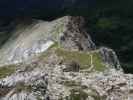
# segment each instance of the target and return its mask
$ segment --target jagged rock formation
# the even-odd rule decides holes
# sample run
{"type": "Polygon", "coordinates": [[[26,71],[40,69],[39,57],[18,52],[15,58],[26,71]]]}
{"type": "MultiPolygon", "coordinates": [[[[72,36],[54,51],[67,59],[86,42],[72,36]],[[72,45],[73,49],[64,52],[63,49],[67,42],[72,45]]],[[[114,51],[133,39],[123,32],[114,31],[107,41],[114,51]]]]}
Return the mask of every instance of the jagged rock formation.
{"type": "Polygon", "coordinates": [[[92,50],[96,48],[96,47],[95,45],[86,31],[84,27],[85,24],[83,23],[85,23],[83,18],[81,17],[71,17],[67,18],[69,19],[67,24],[66,26],[67,30],[66,28],[67,32],[66,30],[61,36],[61,40],[60,38],[61,42],[60,40],[62,46],[64,47],[62,48],[69,49],[73,50],[74,49],[83,51],[92,50]]]}
{"type": "Polygon", "coordinates": [[[65,49],[66,47],[69,49],[79,49],[88,50],[95,49],[95,45],[92,41],[88,34],[84,30],[82,23],[83,18],[79,17],[73,19],[72,17],[68,16],[51,22],[48,22],[33,20],[29,23],[25,23],[21,21],[16,25],[16,27],[13,32],[13,36],[9,39],[7,43],[5,43],[5,44],[0,51],[0,56],[1,54],[0,60],[0,64],[9,64],[22,62],[22,60],[25,60],[36,55],[36,54],[44,51],[49,47],[55,42],[62,42],[60,43],[65,49]]]}
{"type": "Polygon", "coordinates": [[[121,69],[119,60],[115,52],[111,49],[105,47],[101,47],[100,50],[100,54],[102,55],[103,59],[104,62],[115,67],[116,69],[120,70],[121,69]]]}
{"type": "Polygon", "coordinates": [[[84,26],[84,20],[80,17],[75,17],[67,16],[60,19],[50,22],[37,21],[33,21],[31,25],[26,26],[22,29],[23,24],[19,24],[16,28],[17,29],[14,34],[10,39],[2,48],[0,54],[1,55],[0,62],[2,66],[0,68],[0,99],[3,100],[132,100],[133,96],[133,75],[128,74],[124,74],[122,70],[118,59],[114,51],[110,49],[106,48],[96,48],[95,43],[92,41],[90,36],[86,32],[84,26]]]}

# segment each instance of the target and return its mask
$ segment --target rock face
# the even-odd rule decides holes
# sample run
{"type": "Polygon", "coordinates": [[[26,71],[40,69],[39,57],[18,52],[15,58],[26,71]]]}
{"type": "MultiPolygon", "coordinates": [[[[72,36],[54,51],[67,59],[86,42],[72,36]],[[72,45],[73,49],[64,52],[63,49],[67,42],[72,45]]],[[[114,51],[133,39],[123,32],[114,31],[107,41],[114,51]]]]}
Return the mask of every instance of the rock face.
{"type": "Polygon", "coordinates": [[[70,17],[67,19],[69,19],[67,24],[66,26],[67,30],[61,35],[61,39],[60,40],[62,41],[60,41],[63,48],[68,49],[74,50],[77,49],[75,50],[85,51],[92,50],[96,48],[96,46],[95,45],[86,31],[84,27],[85,23],[84,19],[81,17],[70,17]]]}
{"type": "Polygon", "coordinates": [[[101,56],[103,57],[103,61],[108,64],[113,66],[117,69],[120,70],[121,68],[120,67],[120,63],[118,58],[115,52],[111,49],[105,47],[101,47],[100,50],[101,56]]]}
{"type": "Polygon", "coordinates": [[[0,60],[1,65],[0,70],[0,100],[132,100],[133,96],[133,75],[129,74],[125,74],[120,67],[119,61],[114,51],[110,49],[101,47],[103,48],[97,49],[90,36],[86,32],[84,28],[84,21],[82,17],[75,17],[67,16],[51,22],[35,21],[31,24],[22,29],[23,25],[19,24],[16,28],[17,29],[14,34],[6,44],[2,48],[0,54],[2,56],[0,60]]]}
{"type": "Polygon", "coordinates": [[[38,53],[43,52],[49,48],[55,42],[60,42],[61,46],[68,49],[87,50],[95,49],[95,45],[92,41],[90,37],[86,32],[83,27],[84,23],[83,18],[79,17],[73,17],[67,16],[51,22],[32,20],[29,25],[29,23],[25,23],[21,21],[16,25],[16,27],[13,32],[13,37],[12,35],[8,42],[5,43],[5,44],[0,51],[0,56],[1,54],[0,60],[0,64],[6,64],[19,63],[32,57],[38,53]]]}

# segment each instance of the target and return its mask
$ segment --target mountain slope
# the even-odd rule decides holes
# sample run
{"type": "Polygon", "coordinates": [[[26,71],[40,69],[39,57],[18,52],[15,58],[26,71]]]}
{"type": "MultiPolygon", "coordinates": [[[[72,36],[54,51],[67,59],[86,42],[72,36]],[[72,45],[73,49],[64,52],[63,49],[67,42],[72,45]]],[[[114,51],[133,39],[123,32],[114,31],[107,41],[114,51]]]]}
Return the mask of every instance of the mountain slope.
{"type": "Polygon", "coordinates": [[[0,99],[3,100],[111,100],[109,99],[118,100],[132,100],[132,94],[133,82],[132,84],[133,75],[128,74],[124,74],[120,66],[117,56],[114,51],[108,48],[104,47],[98,48],[95,44],[91,39],[84,26],[85,22],[82,17],[77,17],[68,16],[49,22],[32,20],[32,22],[30,25],[24,24],[20,21],[16,28],[14,29],[12,37],[5,44],[0,51],[1,56],[0,61],[1,66],[0,69],[0,86],[3,88],[0,88],[0,99]]]}
{"type": "MultiPolygon", "coordinates": [[[[60,37],[59,35],[64,32],[67,36],[67,32],[71,32],[72,31],[73,33],[78,34],[75,32],[73,32],[74,29],[72,30],[70,29],[74,28],[73,26],[67,25],[70,22],[67,22],[69,18],[65,17],[51,22],[50,23],[48,22],[33,20],[30,24],[24,23],[23,24],[21,20],[18,24],[17,24],[15,29],[12,32],[13,34],[7,42],[8,43],[5,43],[0,51],[1,58],[0,59],[0,64],[5,63],[16,63],[21,62],[22,59],[24,59],[24,60],[35,55],[37,53],[39,53],[43,51],[53,44],[53,42],[57,42],[60,37]],[[68,27],[66,26],[70,26],[68,27]]],[[[84,33],[87,37],[80,35],[76,37],[82,37],[80,40],[83,42],[75,44],[71,39],[68,40],[70,41],[65,41],[65,43],[67,46],[70,45],[70,48],[75,45],[75,50],[77,47],[76,45],[81,45],[80,47],[81,49],[85,49],[89,48],[91,49],[96,48],[93,46],[95,46],[91,40],[87,35],[88,34],[84,32],[84,33]],[[88,47],[85,46],[88,45],[88,47]],[[66,44],[67,43],[69,44],[66,44]]],[[[80,32],[80,30],[76,29],[76,26],[75,29],[76,32],[76,30],[80,32]]],[[[71,36],[67,38],[69,38],[73,37],[71,36]]],[[[75,38],[74,36],[73,38],[75,38]]],[[[62,41],[61,43],[63,43],[62,41]]]]}

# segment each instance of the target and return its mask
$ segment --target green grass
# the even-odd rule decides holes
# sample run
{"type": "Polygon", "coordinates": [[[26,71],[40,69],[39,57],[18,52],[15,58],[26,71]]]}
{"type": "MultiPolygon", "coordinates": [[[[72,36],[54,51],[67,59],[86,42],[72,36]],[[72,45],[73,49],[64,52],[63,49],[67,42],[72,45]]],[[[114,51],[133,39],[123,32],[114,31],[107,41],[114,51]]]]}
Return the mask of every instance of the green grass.
{"type": "Polygon", "coordinates": [[[66,97],[66,100],[86,100],[88,96],[87,92],[86,94],[82,89],[73,89],[72,88],[71,93],[69,97],[66,97]]]}
{"type": "Polygon", "coordinates": [[[103,63],[102,58],[99,53],[93,53],[93,59],[94,63],[93,61],[95,69],[99,71],[101,71],[105,70],[105,65],[103,63]]]}
{"type": "Polygon", "coordinates": [[[96,93],[98,92],[93,91],[90,93],[86,93],[83,89],[79,88],[75,88],[70,91],[71,92],[69,96],[65,98],[67,99],[65,100],[85,100],[89,97],[87,96],[90,96],[94,98],[94,100],[104,100],[107,98],[105,97],[101,97],[96,93]]]}
{"type": "Polygon", "coordinates": [[[2,78],[6,78],[5,77],[10,75],[16,71],[17,66],[15,65],[10,65],[6,66],[0,67],[0,79],[2,78]]]}
{"type": "Polygon", "coordinates": [[[50,55],[54,53],[59,57],[64,58],[62,59],[64,63],[69,63],[74,62],[78,64],[79,64],[80,68],[80,70],[85,70],[90,68],[91,66],[91,57],[92,55],[93,64],[94,68],[93,69],[97,71],[104,71],[106,69],[103,60],[102,62],[102,58],[98,52],[88,52],[72,51],[66,50],[58,46],[58,43],[53,44],[44,54],[43,52],[39,58],[44,61],[47,60],[47,59],[50,55]]]}
{"type": "Polygon", "coordinates": [[[59,47],[57,42],[55,42],[51,47],[50,46],[48,50],[55,48],[58,48],[59,47]]]}
{"type": "Polygon", "coordinates": [[[30,91],[32,91],[32,86],[28,85],[24,84],[26,83],[21,82],[19,83],[17,83],[15,87],[15,88],[16,93],[18,93],[22,91],[32,92],[30,91]]]}
{"type": "Polygon", "coordinates": [[[65,86],[73,87],[78,86],[82,85],[81,84],[72,80],[66,80],[64,83],[65,86]]]}
{"type": "Polygon", "coordinates": [[[52,46],[48,48],[48,50],[43,53],[40,54],[39,59],[44,60],[46,60],[48,56],[49,57],[51,55],[51,51],[54,49],[58,48],[58,43],[56,41],[52,46]]]}
{"type": "Polygon", "coordinates": [[[87,69],[91,67],[91,54],[93,58],[92,57],[93,61],[94,69],[98,71],[102,71],[106,68],[105,67],[103,64],[102,59],[99,53],[94,52],[92,53],[81,52],[75,51],[69,51],[62,49],[58,49],[60,48],[56,49],[56,51],[57,55],[63,58],[64,62],[69,62],[73,61],[78,63],[80,66],[81,71],[83,69],[87,69]]]}

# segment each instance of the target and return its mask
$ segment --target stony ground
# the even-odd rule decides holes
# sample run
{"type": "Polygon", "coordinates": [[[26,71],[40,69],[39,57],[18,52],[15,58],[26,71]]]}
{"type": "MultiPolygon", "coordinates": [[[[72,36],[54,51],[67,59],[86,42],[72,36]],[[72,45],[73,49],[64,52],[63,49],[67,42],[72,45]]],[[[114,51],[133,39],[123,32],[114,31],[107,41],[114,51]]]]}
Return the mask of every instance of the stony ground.
{"type": "Polygon", "coordinates": [[[91,37],[86,32],[84,28],[84,20],[80,17],[72,17],[68,16],[51,22],[44,22],[40,21],[36,24],[25,29],[21,30],[17,30],[14,35],[20,34],[17,38],[13,40],[13,36],[7,44],[5,44],[1,50],[0,56],[2,55],[0,63],[1,63],[0,72],[0,100],[132,100],[133,96],[133,75],[129,74],[125,74],[121,68],[118,58],[114,51],[105,47],[97,48],[91,39],[91,37]],[[27,55],[25,60],[23,56],[27,55]],[[21,42],[18,41],[22,38],[21,42]],[[27,31],[27,37],[25,35],[27,31]],[[13,59],[7,59],[11,57],[13,59]],[[9,48],[6,50],[7,46],[9,48]],[[6,60],[8,62],[5,64],[6,60]],[[22,49],[25,48],[25,50],[22,49]]]}
{"type": "Polygon", "coordinates": [[[23,68],[19,68],[16,72],[7,77],[0,80],[1,88],[1,94],[0,92],[1,98],[3,100],[132,100],[133,83],[133,76],[124,74],[122,71],[117,71],[114,69],[108,69],[103,72],[96,71],[90,70],[80,70],[77,65],[72,65],[69,67],[65,65],[57,64],[46,64],[35,62],[34,63],[26,66],[23,66],[23,68]],[[5,89],[3,93],[2,89],[5,89]]]}

